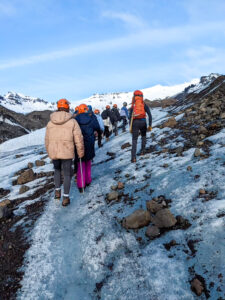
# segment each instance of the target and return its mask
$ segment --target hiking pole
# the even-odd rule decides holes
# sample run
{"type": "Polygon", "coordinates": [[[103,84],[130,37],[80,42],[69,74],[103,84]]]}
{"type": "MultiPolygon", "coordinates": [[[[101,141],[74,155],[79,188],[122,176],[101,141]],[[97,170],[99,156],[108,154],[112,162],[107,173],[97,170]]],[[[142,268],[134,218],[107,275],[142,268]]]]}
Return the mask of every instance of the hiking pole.
{"type": "Polygon", "coordinates": [[[132,112],[131,121],[130,126],[130,130],[129,128],[130,133],[132,133],[132,129],[133,121],[134,112],[132,112]]]}
{"type": "Polygon", "coordinates": [[[82,193],[84,193],[84,188],[83,175],[82,162],[81,157],[80,159],[80,166],[81,174],[82,188],[82,193]]]}

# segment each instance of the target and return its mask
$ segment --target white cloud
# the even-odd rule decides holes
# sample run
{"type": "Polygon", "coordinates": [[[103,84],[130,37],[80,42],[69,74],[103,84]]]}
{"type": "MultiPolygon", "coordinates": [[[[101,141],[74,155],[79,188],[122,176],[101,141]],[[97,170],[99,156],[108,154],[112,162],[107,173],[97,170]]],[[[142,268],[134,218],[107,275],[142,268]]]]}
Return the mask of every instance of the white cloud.
{"type": "Polygon", "coordinates": [[[144,21],[136,16],[132,14],[128,13],[117,12],[111,11],[104,11],[102,14],[102,16],[108,18],[117,20],[121,21],[126,25],[129,27],[134,28],[141,28],[145,26],[144,21]]]}
{"type": "Polygon", "coordinates": [[[155,47],[159,47],[163,45],[187,43],[193,42],[196,39],[206,37],[210,34],[215,33],[220,34],[221,38],[225,35],[224,26],[225,28],[225,22],[209,22],[196,26],[189,26],[166,28],[141,30],[139,32],[122,37],[81,45],[74,47],[45,53],[22,58],[18,58],[6,61],[0,61],[0,70],[16,67],[32,64],[43,62],[51,61],[68,57],[73,57],[83,55],[90,55],[97,53],[111,51],[121,51],[142,46],[147,46],[151,48],[155,47]]]}

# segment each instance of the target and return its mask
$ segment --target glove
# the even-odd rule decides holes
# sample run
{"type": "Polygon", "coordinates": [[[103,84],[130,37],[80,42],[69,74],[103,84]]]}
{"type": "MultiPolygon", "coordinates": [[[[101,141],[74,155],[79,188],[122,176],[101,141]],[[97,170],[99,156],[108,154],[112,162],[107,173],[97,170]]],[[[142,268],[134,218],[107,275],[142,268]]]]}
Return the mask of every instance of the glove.
{"type": "Polygon", "coordinates": [[[148,132],[152,131],[152,127],[150,126],[148,126],[147,130],[148,132]]]}

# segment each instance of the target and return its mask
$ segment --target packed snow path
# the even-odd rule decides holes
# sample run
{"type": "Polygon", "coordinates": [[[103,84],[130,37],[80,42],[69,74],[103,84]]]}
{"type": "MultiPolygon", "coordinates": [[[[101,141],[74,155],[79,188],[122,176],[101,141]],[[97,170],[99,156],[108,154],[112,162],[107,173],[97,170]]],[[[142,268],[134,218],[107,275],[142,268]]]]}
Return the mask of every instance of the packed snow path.
{"type": "MultiPolygon", "coordinates": [[[[215,143],[211,148],[211,156],[206,160],[193,160],[194,149],[189,149],[181,157],[152,154],[138,160],[137,164],[130,164],[130,149],[121,150],[121,145],[132,140],[129,132],[113,139],[101,149],[97,150],[93,170],[93,183],[82,196],[78,191],[73,181],[71,192],[71,205],[65,208],[52,198],[47,205],[45,211],[36,223],[31,235],[31,247],[27,252],[23,269],[25,271],[21,289],[18,293],[18,299],[72,299],[77,300],[90,299],[137,300],[141,299],[174,300],[182,300],[197,299],[190,289],[190,269],[203,276],[206,280],[208,288],[210,282],[215,282],[215,287],[210,289],[210,299],[222,299],[225,294],[224,283],[219,283],[218,274],[225,278],[225,258],[224,218],[216,215],[223,216],[225,204],[224,169],[223,164],[225,157],[224,139],[225,134],[224,130],[210,139],[215,143]],[[137,241],[135,232],[123,229],[118,220],[141,207],[145,207],[145,201],[162,194],[172,199],[171,211],[176,215],[181,215],[189,219],[192,225],[188,230],[169,231],[156,240],[147,242],[143,246],[137,241]],[[125,192],[134,197],[133,207],[120,202],[108,205],[105,201],[105,194],[110,191],[110,186],[115,184],[114,174],[125,182],[125,192]],[[204,203],[198,196],[200,188],[218,192],[214,199],[204,203]],[[188,240],[198,241],[195,245],[196,255],[193,257],[187,245],[188,240]],[[162,245],[176,239],[177,246],[168,251],[162,245]],[[110,157],[105,154],[108,151],[117,153],[115,159],[105,162],[110,157]],[[187,172],[187,166],[192,166],[192,172],[187,172]],[[168,163],[168,168],[161,167],[168,163]],[[150,195],[150,189],[155,191],[150,195]],[[135,192],[136,187],[141,191],[135,192]],[[126,179],[128,173],[131,178],[126,179]]],[[[148,145],[156,145],[163,135],[170,134],[172,129],[166,128],[162,130],[155,128],[156,143],[148,138],[148,145]]],[[[178,146],[183,142],[179,136],[176,142],[169,140],[169,147],[178,146]]],[[[153,113],[155,123],[164,116],[155,111],[153,113]]],[[[145,229],[140,229],[137,235],[144,237],[145,229]]],[[[207,299],[204,294],[199,299],[207,299]]],[[[39,146],[39,152],[44,146],[39,146]]]]}

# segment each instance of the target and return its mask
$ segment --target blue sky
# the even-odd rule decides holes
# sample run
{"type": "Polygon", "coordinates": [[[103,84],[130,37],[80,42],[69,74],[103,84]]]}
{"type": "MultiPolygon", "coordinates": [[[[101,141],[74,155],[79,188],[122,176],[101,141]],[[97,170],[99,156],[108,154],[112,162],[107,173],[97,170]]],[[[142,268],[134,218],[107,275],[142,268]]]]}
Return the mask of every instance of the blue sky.
{"type": "Polygon", "coordinates": [[[12,90],[28,95],[41,97],[49,101],[55,101],[63,96],[71,100],[82,99],[96,93],[123,91],[146,88],[156,84],[171,85],[181,83],[212,72],[225,73],[225,0],[89,0],[0,0],[0,95],[12,90]]]}

